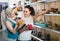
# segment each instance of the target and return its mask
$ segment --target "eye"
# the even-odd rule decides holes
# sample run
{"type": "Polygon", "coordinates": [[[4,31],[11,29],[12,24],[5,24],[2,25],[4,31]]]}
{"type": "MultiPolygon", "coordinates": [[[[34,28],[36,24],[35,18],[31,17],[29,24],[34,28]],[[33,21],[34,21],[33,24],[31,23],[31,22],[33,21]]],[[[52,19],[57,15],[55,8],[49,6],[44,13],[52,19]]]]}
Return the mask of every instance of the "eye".
{"type": "Polygon", "coordinates": [[[29,11],[23,11],[27,13],[29,11]]]}

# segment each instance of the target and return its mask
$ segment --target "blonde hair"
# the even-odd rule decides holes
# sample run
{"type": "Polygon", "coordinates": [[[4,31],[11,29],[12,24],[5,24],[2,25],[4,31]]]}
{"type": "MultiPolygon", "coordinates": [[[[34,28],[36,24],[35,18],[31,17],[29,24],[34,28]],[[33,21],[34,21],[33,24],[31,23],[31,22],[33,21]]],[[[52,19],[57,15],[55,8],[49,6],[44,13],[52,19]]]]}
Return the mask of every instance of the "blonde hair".
{"type": "Polygon", "coordinates": [[[7,8],[6,11],[7,16],[9,14],[10,14],[13,9],[12,8],[7,8]]]}

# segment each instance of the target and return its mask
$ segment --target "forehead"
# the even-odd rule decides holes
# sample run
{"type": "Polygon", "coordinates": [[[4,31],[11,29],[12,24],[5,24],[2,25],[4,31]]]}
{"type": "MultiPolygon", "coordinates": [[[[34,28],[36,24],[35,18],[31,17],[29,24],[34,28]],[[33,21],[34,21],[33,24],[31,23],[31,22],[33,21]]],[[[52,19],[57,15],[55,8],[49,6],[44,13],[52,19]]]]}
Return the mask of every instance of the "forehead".
{"type": "Polygon", "coordinates": [[[29,11],[29,9],[28,8],[24,8],[24,11],[29,11]]]}
{"type": "Polygon", "coordinates": [[[10,14],[14,14],[14,13],[13,9],[10,13],[10,14]]]}

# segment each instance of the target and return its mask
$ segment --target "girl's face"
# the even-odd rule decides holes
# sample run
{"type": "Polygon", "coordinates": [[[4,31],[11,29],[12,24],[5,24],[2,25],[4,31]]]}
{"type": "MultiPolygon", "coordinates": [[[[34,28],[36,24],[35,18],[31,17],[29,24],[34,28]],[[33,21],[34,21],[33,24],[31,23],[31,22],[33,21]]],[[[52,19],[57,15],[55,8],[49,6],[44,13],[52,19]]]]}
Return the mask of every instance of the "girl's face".
{"type": "Polygon", "coordinates": [[[24,15],[25,17],[29,17],[31,12],[28,8],[24,8],[24,15]]]}
{"type": "Polygon", "coordinates": [[[15,15],[14,11],[11,11],[10,17],[14,18],[15,16],[15,15]]]}

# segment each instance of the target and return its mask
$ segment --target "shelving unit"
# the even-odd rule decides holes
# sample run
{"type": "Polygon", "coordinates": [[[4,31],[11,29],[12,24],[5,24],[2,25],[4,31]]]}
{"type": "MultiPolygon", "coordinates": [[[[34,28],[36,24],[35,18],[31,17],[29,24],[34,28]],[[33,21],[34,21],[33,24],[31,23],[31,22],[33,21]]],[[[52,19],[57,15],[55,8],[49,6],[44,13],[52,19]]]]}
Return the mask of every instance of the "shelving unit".
{"type": "MultiPolygon", "coordinates": [[[[48,8],[52,8],[53,7],[53,8],[57,8],[58,5],[56,4],[56,2],[59,2],[60,0],[42,0],[40,1],[40,0],[37,1],[36,2],[29,3],[29,5],[32,5],[32,6],[37,4],[42,4],[40,9],[46,9],[46,8],[48,9],[48,8]],[[47,7],[49,7],[47,8],[47,7]],[[53,6],[52,5],[53,5],[53,6]]],[[[39,6],[37,6],[37,9],[39,6]]]]}
{"type": "Polygon", "coordinates": [[[56,31],[60,31],[60,27],[59,27],[60,25],[60,21],[59,17],[60,19],[60,14],[45,14],[45,18],[46,22],[47,23],[52,25],[50,25],[52,30],[53,29],[56,31]]]}
{"type": "Polygon", "coordinates": [[[44,28],[40,26],[34,25],[34,26],[38,28],[47,30],[60,34],[60,32],[58,31],[47,28],[44,28]]]}
{"type": "MultiPolygon", "coordinates": [[[[52,1],[45,0],[47,1],[39,1],[30,3],[29,5],[33,5],[31,6],[36,5],[37,7],[37,8],[39,7],[35,4],[42,3],[44,4],[44,2],[48,4],[48,3],[52,2],[56,2],[60,1],[60,0],[53,0],[55,1],[51,0],[52,1]]],[[[60,16],[60,14],[45,14],[45,16],[60,16]]],[[[45,4],[44,7],[45,9],[45,4]]],[[[51,29],[50,28],[50,30],[51,30],[51,29]]],[[[54,31],[55,31],[55,30],[54,29],[54,31]]]]}
{"type": "Polygon", "coordinates": [[[33,2],[28,5],[35,5],[39,3],[43,3],[45,1],[36,1],[38,2],[33,2]]]}
{"type": "MultiPolygon", "coordinates": [[[[37,26],[37,25],[32,25],[38,29],[40,29],[42,33],[43,32],[43,33],[45,32],[45,33],[49,33],[51,35],[51,41],[52,41],[53,38],[53,41],[60,41],[60,32],[58,31],[47,28],[44,28],[40,26],[37,26]],[[55,40],[55,39],[57,39],[55,40]]],[[[37,39],[37,40],[41,40],[39,37],[38,39],[36,38],[36,36],[34,37],[33,38],[37,39]]],[[[39,31],[39,30],[38,30],[39,31]]],[[[43,40],[42,41],[43,41],[43,40]]]]}
{"type": "Polygon", "coordinates": [[[60,14],[45,14],[45,16],[60,16],[60,14]]]}
{"type": "Polygon", "coordinates": [[[56,2],[60,1],[60,0],[56,0],[52,1],[54,0],[48,1],[49,0],[45,1],[39,1],[30,3],[29,5],[35,5],[35,3],[39,4],[37,3],[42,3],[46,2],[47,3],[52,2],[56,2]]]}

